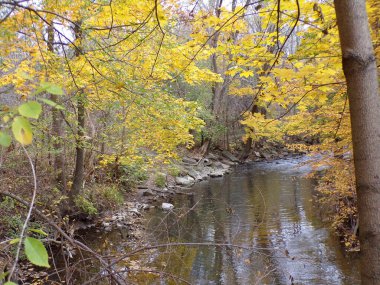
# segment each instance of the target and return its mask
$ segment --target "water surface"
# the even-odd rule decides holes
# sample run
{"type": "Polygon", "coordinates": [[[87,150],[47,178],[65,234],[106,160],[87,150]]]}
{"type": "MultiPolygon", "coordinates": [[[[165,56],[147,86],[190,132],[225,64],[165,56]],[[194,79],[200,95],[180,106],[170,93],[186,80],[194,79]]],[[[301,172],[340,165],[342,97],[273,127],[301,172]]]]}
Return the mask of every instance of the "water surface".
{"type": "MultiPolygon", "coordinates": [[[[320,212],[316,207],[314,195],[315,181],[304,176],[309,171],[306,166],[300,167],[300,160],[284,160],[270,163],[260,163],[237,167],[233,173],[222,178],[216,178],[196,184],[191,190],[196,195],[179,197],[174,200],[175,209],[173,213],[165,213],[158,209],[150,212],[147,227],[149,240],[153,243],[168,243],[177,242],[229,244],[237,246],[169,246],[151,254],[150,259],[161,270],[183,278],[193,284],[345,284],[359,284],[358,261],[356,257],[345,254],[337,238],[326,225],[321,222],[320,212]]],[[[149,284],[173,284],[163,278],[158,281],[149,281],[149,284]]]]}

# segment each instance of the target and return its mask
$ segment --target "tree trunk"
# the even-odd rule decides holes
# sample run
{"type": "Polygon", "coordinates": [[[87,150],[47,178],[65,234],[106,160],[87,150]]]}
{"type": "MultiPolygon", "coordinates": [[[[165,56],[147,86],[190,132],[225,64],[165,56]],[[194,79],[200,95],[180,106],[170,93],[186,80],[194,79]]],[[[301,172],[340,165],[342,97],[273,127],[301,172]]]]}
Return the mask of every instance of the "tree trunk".
{"type": "Polygon", "coordinates": [[[248,137],[247,141],[244,143],[243,144],[243,150],[240,156],[240,160],[243,161],[247,159],[248,158],[252,148],[253,141],[252,137],[248,137]]]}
{"type": "MultiPolygon", "coordinates": [[[[218,82],[214,82],[212,86],[212,96],[211,109],[217,120],[220,112],[221,99],[222,93],[222,89],[223,83],[218,82]]],[[[217,59],[217,54],[216,52],[211,55],[211,69],[214,73],[219,74],[219,71],[217,59]]],[[[221,14],[221,9],[223,0],[217,0],[215,4],[215,9],[214,13],[217,18],[219,18],[221,14]]],[[[215,49],[218,47],[218,44],[220,32],[219,31],[215,33],[215,34],[211,40],[211,47],[215,49]]]]}
{"type": "MultiPolygon", "coordinates": [[[[84,162],[85,152],[83,144],[84,143],[85,125],[85,95],[82,90],[79,90],[79,94],[77,97],[77,128],[76,151],[76,159],[75,168],[73,176],[73,181],[72,190],[69,194],[72,202],[76,195],[80,194],[83,186],[84,178],[84,162]]],[[[82,37],[82,33],[80,23],[77,23],[74,28],[75,38],[80,40],[82,37]]],[[[75,51],[75,56],[79,56],[81,52],[79,49],[78,45],[75,51]]]]}
{"type": "Polygon", "coordinates": [[[84,161],[85,151],[83,146],[83,142],[85,122],[85,108],[83,100],[84,95],[79,97],[77,103],[77,113],[78,111],[77,120],[78,128],[77,132],[76,155],[76,161],[74,173],[73,184],[71,194],[72,197],[74,197],[80,193],[83,186],[84,174],[84,161]]]}
{"type": "MultiPolygon", "coordinates": [[[[57,108],[52,108],[52,135],[54,138],[53,142],[54,156],[54,169],[56,184],[59,189],[62,193],[66,193],[66,187],[67,183],[66,179],[65,162],[63,147],[61,142],[61,138],[63,134],[61,121],[60,118],[60,112],[57,108]]],[[[54,29],[51,24],[47,29],[48,38],[47,45],[49,52],[54,53],[54,45],[53,47],[54,39],[54,29]]],[[[58,96],[51,93],[50,98],[54,103],[58,104],[58,96]]]]}
{"type": "MultiPolygon", "coordinates": [[[[211,107],[212,113],[215,118],[216,122],[225,126],[226,130],[223,141],[216,143],[220,146],[229,149],[228,134],[228,119],[227,115],[228,111],[228,98],[229,87],[232,81],[230,76],[223,75],[226,69],[218,64],[218,56],[216,52],[211,55],[211,69],[214,73],[219,74],[223,77],[223,82],[214,82],[212,86],[212,98],[211,107]]],[[[216,0],[214,13],[217,18],[220,18],[222,10],[223,4],[223,0],[216,0]]],[[[215,49],[219,46],[219,41],[220,31],[217,31],[213,37],[210,45],[215,49]]],[[[232,12],[235,12],[237,0],[232,0],[232,12]]],[[[238,33],[234,32],[231,37],[235,45],[238,33]]],[[[209,140],[214,139],[216,138],[210,138],[209,140]]],[[[206,142],[210,145],[211,142],[206,142]]],[[[246,6],[249,2],[248,0],[246,6]]],[[[231,60],[231,55],[229,59],[231,60]]]]}
{"type": "MultiPolygon", "coordinates": [[[[248,158],[252,148],[252,146],[254,146],[252,137],[249,137],[246,142],[247,143],[243,144],[243,151],[240,157],[241,160],[243,161],[247,159],[248,158]]],[[[253,104],[251,111],[252,116],[253,115],[257,113],[261,113],[266,119],[267,112],[266,108],[262,107],[260,107],[256,104],[253,104]]],[[[251,129],[252,131],[254,130],[252,129],[251,129]]]]}
{"type": "Polygon", "coordinates": [[[361,271],[362,285],[380,284],[380,104],[378,80],[376,62],[369,29],[368,18],[366,11],[365,0],[335,0],[335,4],[343,58],[343,68],[347,83],[347,90],[350,106],[352,134],[358,204],[358,209],[360,220],[359,236],[361,248],[361,271]]]}

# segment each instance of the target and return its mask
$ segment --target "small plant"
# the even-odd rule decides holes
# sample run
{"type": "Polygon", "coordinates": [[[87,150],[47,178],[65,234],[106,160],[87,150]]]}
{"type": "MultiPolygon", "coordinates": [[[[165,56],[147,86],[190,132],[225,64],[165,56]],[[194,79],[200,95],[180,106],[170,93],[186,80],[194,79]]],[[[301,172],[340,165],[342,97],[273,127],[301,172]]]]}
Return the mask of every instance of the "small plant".
{"type": "Polygon", "coordinates": [[[75,204],[84,214],[91,215],[95,215],[102,211],[107,210],[114,209],[121,205],[124,201],[123,195],[117,186],[118,185],[94,184],[84,190],[82,194],[78,196],[75,200],[75,204]]]}
{"type": "Polygon", "coordinates": [[[92,202],[82,195],[80,195],[75,198],[75,205],[84,213],[90,215],[94,215],[98,214],[98,211],[94,204],[92,202]]]}
{"type": "Polygon", "coordinates": [[[19,235],[18,234],[23,225],[23,221],[21,217],[21,215],[17,214],[18,215],[10,216],[7,215],[0,219],[1,222],[6,229],[7,229],[5,233],[9,236],[11,237],[15,237],[19,235]]]}
{"type": "Polygon", "coordinates": [[[5,197],[0,204],[0,209],[14,209],[15,205],[15,204],[14,200],[9,197],[5,197]]]}
{"type": "Polygon", "coordinates": [[[166,183],[166,175],[162,173],[157,173],[155,177],[155,184],[156,186],[161,188],[165,187],[166,183]]]}
{"type": "Polygon", "coordinates": [[[176,177],[180,175],[181,173],[181,169],[177,166],[175,165],[171,165],[168,169],[169,176],[170,175],[174,177],[176,177]]]}
{"type": "Polygon", "coordinates": [[[0,204],[0,213],[1,211],[0,219],[0,231],[2,235],[13,238],[18,236],[23,224],[23,220],[21,215],[18,210],[19,210],[14,200],[8,197],[5,197],[3,201],[0,204]]]}
{"type": "Polygon", "coordinates": [[[94,191],[97,197],[97,199],[93,202],[97,204],[97,208],[115,208],[115,207],[120,205],[124,202],[124,198],[122,194],[119,190],[115,185],[111,185],[113,186],[105,187],[98,187],[97,191],[94,191]]]}
{"type": "Polygon", "coordinates": [[[120,168],[122,173],[120,179],[119,179],[122,184],[123,185],[128,189],[135,187],[138,184],[144,181],[148,178],[147,171],[143,166],[142,164],[135,164],[131,165],[124,165],[120,168]]]}

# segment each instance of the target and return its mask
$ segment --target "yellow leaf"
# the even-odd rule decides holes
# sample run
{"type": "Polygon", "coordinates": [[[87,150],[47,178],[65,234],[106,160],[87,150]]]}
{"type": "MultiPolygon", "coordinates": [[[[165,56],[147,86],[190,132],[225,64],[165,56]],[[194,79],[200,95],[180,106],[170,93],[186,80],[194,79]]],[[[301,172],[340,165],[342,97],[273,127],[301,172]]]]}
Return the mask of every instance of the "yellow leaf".
{"type": "Polygon", "coordinates": [[[247,78],[253,75],[253,71],[249,70],[245,70],[247,71],[244,71],[240,73],[240,77],[244,77],[247,78]]]}
{"type": "Polygon", "coordinates": [[[32,143],[33,137],[32,130],[29,122],[26,118],[19,116],[14,119],[14,120],[12,124],[12,131],[14,136],[17,141],[24,145],[28,145],[32,143]]]}

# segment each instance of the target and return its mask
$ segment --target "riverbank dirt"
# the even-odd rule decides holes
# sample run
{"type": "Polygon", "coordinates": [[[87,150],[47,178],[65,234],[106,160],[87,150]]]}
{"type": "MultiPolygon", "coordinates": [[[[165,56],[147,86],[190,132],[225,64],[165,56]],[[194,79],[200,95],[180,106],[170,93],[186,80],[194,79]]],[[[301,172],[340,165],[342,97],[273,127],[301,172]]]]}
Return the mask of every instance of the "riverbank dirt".
{"type": "Polygon", "coordinates": [[[163,208],[163,210],[168,210],[173,208],[172,201],[175,195],[193,195],[191,188],[194,184],[207,179],[217,177],[221,177],[231,172],[233,167],[241,163],[237,157],[229,152],[224,151],[210,153],[203,157],[189,153],[183,157],[182,161],[174,165],[177,170],[175,172],[161,169],[159,174],[165,179],[161,186],[157,186],[157,172],[152,172],[147,181],[138,186],[126,195],[126,200],[122,206],[116,211],[107,211],[98,216],[95,220],[90,223],[77,222],[77,229],[82,230],[92,228],[102,231],[111,231],[115,229],[127,229],[129,239],[134,240],[141,239],[143,234],[143,221],[144,211],[154,208],[163,208]]]}

